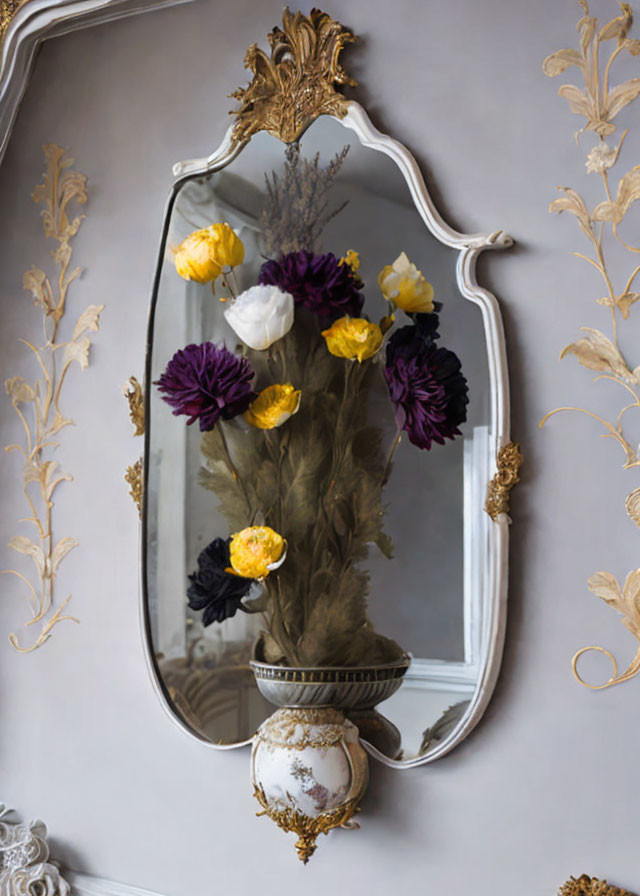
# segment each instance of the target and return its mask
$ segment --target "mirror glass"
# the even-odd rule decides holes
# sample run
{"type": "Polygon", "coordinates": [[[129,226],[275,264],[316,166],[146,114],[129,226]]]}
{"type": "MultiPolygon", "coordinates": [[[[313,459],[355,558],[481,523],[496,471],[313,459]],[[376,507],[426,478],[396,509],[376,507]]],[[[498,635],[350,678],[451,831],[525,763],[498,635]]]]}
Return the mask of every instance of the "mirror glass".
{"type": "MultiPolygon", "coordinates": [[[[400,689],[377,709],[398,728],[402,742],[386,749],[402,760],[429,754],[458,724],[477,689],[485,602],[488,588],[487,550],[490,521],[482,508],[490,473],[490,386],[486,338],[480,308],[461,295],[456,279],[457,251],[440,243],[427,229],[400,169],[388,155],[361,145],[354,131],[326,115],[316,120],[300,140],[300,158],[325,168],[346,149],[328,196],[328,220],[323,230],[320,251],[341,258],[357,250],[367,318],[378,323],[390,310],[378,284],[379,271],[405,253],[432,285],[439,315],[438,344],[457,354],[468,385],[466,419],[455,438],[422,450],[403,437],[395,451],[383,495],[385,554],[372,542],[359,566],[370,573],[368,616],[376,631],[398,643],[412,660],[400,689]]],[[[254,643],[264,626],[261,613],[239,613],[205,627],[202,612],[187,607],[187,591],[202,551],[217,537],[228,538],[231,526],[219,508],[220,500],[207,485],[207,461],[198,424],[186,426],[184,417],[175,417],[153,382],[158,381],[177,349],[209,341],[241,353],[240,341],[225,319],[224,289],[180,278],[176,272],[175,249],[188,235],[215,222],[228,222],[245,245],[244,263],[233,270],[238,292],[255,285],[265,258],[264,211],[269,176],[283,177],[286,146],[274,137],[259,132],[225,168],[181,181],[170,207],[153,303],[147,379],[148,412],[144,536],[144,581],[148,630],[157,676],[171,709],[197,736],[218,745],[245,741],[275,708],[259,694],[249,664],[254,643]]],[[[367,396],[367,413],[380,430],[380,450],[387,458],[396,440],[397,429],[383,374],[385,351],[383,346],[367,396]]],[[[396,312],[395,329],[412,323],[401,310],[396,312]]],[[[260,601],[261,585],[256,585],[249,597],[260,601]]]]}

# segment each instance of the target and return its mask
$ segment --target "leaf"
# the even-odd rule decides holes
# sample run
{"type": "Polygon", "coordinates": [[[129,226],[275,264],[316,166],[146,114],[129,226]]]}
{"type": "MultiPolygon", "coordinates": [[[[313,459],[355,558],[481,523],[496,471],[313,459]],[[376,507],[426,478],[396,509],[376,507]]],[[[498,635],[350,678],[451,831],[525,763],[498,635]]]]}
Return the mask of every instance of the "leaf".
{"type": "Polygon", "coordinates": [[[73,477],[69,474],[59,472],[60,467],[57,461],[47,461],[40,464],[33,462],[25,465],[24,472],[24,478],[25,486],[32,482],[37,482],[40,486],[44,498],[50,500],[52,494],[57,485],[63,481],[72,481],[73,477]]]}
{"type": "Polygon", "coordinates": [[[34,305],[41,307],[47,315],[55,309],[55,303],[53,298],[51,284],[44,272],[33,265],[23,276],[23,288],[31,292],[34,300],[34,305]]]}
{"type": "Polygon", "coordinates": [[[559,88],[558,95],[563,97],[567,100],[571,112],[585,116],[590,120],[594,117],[593,112],[594,112],[591,99],[587,93],[574,85],[567,84],[559,88]]]}
{"type": "Polygon", "coordinates": [[[637,488],[628,495],[625,501],[625,509],[630,519],[640,528],[640,488],[637,488]]]}
{"type": "Polygon", "coordinates": [[[624,39],[629,31],[633,20],[631,10],[628,4],[622,4],[622,15],[615,18],[602,27],[598,35],[598,41],[604,41],[614,39],[624,39]]]}
{"type": "Polygon", "coordinates": [[[80,544],[75,538],[69,537],[63,537],[53,549],[51,559],[51,575],[55,574],[60,563],[65,556],[74,548],[80,544]]]}
{"type": "Polygon", "coordinates": [[[583,53],[585,54],[594,36],[597,23],[597,20],[587,14],[578,21],[577,28],[580,33],[580,45],[583,53]]]}
{"type": "Polygon", "coordinates": [[[640,78],[635,78],[622,83],[611,89],[608,94],[606,100],[604,116],[607,120],[611,120],[628,104],[637,98],[640,93],[640,78]]]}
{"type": "Polygon", "coordinates": [[[66,367],[74,361],[77,361],[83,371],[88,367],[89,361],[89,352],[91,344],[89,337],[84,336],[77,340],[72,340],[66,344],[63,356],[63,366],[66,367]]]}
{"type": "Polygon", "coordinates": [[[582,71],[584,68],[584,61],[581,53],[574,49],[566,48],[568,49],[562,49],[548,56],[543,62],[542,67],[545,74],[550,77],[554,77],[563,72],[571,65],[577,65],[582,71]]]}
{"type": "Polygon", "coordinates": [[[618,297],[616,303],[620,310],[624,319],[628,319],[631,306],[637,302],[640,298],[640,293],[634,292],[628,292],[618,297]]]}
{"type": "Polygon", "coordinates": [[[617,192],[616,203],[621,213],[621,218],[626,213],[630,205],[640,197],[640,165],[637,165],[624,175],[621,179],[619,183],[617,192]]]}
{"type": "Polygon", "coordinates": [[[636,39],[630,39],[628,38],[623,41],[622,46],[633,56],[640,55],[640,40],[636,39]]]}
{"type": "Polygon", "coordinates": [[[619,220],[618,210],[616,202],[609,200],[604,200],[595,207],[592,215],[593,220],[602,222],[606,221],[613,222],[619,220]]]}
{"type": "Polygon", "coordinates": [[[99,328],[100,320],[100,315],[105,306],[103,304],[98,306],[94,305],[90,305],[79,317],[74,329],[72,337],[72,341],[76,341],[81,335],[88,331],[97,332],[99,328]]]}
{"type": "Polygon", "coordinates": [[[42,548],[26,536],[17,535],[12,537],[8,542],[8,546],[12,549],[20,553],[30,556],[36,567],[40,578],[44,578],[45,564],[45,560],[42,548]]]}
{"type": "Polygon", "coordinates": [[[4,384],[7,395],[11,398],[12,403],[15,405],[23,403],[31,402],[35,400],[35,393],[32,387],[20,376],[16,376],[6,380],[4,384]]]}
{"type": "Polygon", "coordinates": [[[581,365],[589,369],[608,372],[629,382],[636,382],[637,378],[628,368],[620,352],[604,334],[594,329],[584,327],[580,329],[588,335],[565,347],[560,356],[560,360],[568,354],[574,354],[581,365]]]}
{"type": "Polygon", "coordinates": [[[566,187],[557,187],[565,194],[552,202],[549,207],[549,213],[561,213],[566,211],[575,216],[578,220],[581,228],[588,237],[592,235],[589,211],[582,197],[573,189],[566,187]]]}

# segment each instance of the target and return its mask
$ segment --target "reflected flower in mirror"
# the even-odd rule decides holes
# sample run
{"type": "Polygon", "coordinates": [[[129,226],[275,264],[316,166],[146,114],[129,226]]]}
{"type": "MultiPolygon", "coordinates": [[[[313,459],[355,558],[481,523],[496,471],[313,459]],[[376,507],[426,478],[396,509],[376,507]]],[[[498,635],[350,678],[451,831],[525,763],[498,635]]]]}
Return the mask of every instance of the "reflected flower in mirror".
{"type": "MultiPolygon", "coordinates": [[[[262,224],[264,253],[257,284],[238,294],[235,273],[221,270],[226,293],[224,319],[244,344],[239,358],[224,345],[192,345],[175,353],[157,384],[168,405],[204,430],[199,484],[215,493],[228,527],[199,555],[198,570],[190,576],[189,607],[203,611],[203,624],[228,618],[238,610],[263,613],[264,628],[253,651],[256,660],[298,667],[329,666],[369,666],[404,659],[403,648],[374,629],[366,614],[370,578],[364,564],[374,546],[390,559],[394,548],[384,529],[385,505],[382,497],[403,432],[423,451],[456,436],[465,417],[469,391],[456,354],[439,346],[438,317],[433,287],[404,252],[381,272],[378,282],[388,309],[378,324],[366,312],[365,285],[360,273],[360,258],[356,250],[319,251],[323,227],[342,207],[331,210],[327,192],[347,154],[344,150],[326,169],[301,159],[296,145],[285,151],[285,173],[269,179],[262,224]],[[390,445],[385,447],[385,428],[392,431],[394,414],[397,428],[390,445]],[[263,593],[246,603],[253,581],[263,593]]],[[[215,257],[222,270],[240,257],[239,249],[233,257],[215,257]]]]}

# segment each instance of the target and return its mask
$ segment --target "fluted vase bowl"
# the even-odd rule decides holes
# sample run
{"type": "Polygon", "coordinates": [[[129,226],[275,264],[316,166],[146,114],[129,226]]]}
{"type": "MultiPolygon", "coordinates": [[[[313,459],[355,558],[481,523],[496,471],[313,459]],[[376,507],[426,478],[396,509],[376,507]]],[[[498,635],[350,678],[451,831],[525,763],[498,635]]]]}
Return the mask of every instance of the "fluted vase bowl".
{"type": "Polygon", "coordinates": [[[270,702],[279,707],[314,707],[327,706],[337,708],[346,712],[370,709],[392,696],[399,688],[410,663],[410,657],[404,656],[400,660],[370,667],[311,667],[303,668],[274,665],[254,660],[250,663],[260,693],[270,702]]]}

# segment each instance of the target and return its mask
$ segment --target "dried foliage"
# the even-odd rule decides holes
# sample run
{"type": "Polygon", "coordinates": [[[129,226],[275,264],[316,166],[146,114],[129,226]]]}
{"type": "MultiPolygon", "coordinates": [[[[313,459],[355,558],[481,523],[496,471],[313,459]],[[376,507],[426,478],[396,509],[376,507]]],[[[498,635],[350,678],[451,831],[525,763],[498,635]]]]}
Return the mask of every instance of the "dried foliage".
{"type": "Polygon", "coordinates": [[[53,239],[58,245],[50,253],[57,269],[55,287],[42,269],[33,266],[23,276],[23,287],[31,292],[34,304],[43,314],[45,343],[39,347],[24,338],[21,342],[34,354],[41,376],[30,384],[21,375],[5,380],[5,389],[25,431],[25,443],[8,445],[5,450],[19,452],[23,459],[24,494],[28,505],[28,516],[20,521],[35,525],[36,536],[14,535],[8,544],[13,550],[30,558],[35,566],[37,584],[17,570],[4,571],[21,580],[27,588],[32,615],[27,626],[38,625],[36,639],[28,646],[21,646],[15,633],[10,633],[9,640],[13,647],[22,652],[33,651],[47,641],[55,625],[64,620],[79,621],[62,613],[70,599],[70,595],[56,607],[54,599],[54,582],[63,558],[79,543],[74,537],[63,537],[54,543],[52,524],[55,491],[61,483],[72,479],[52,456],[59,444],[56,439],[61,430],[74,423],[60,408],[61,393],[69,369],[76,362],[83,371],[88,366],[91,341],[89,333],[98,331],[100,314],[105,306],[90,305],[79,317],[68,341],[58,341],[58,329],[64,314],[69,285],[81,274],[82,268],[70,268],[72,250],[70,242],[80,228],[84,215],[68,218],[69,205],[73,202],[86,203],[86,176],[72,169],[74,163],[57,144],[43,146],[46,164],[43,183],[36,187],[32,195],[35,202],[45,205],[41,213],[45,237],[53,239]]]}
{"type": "MultiPolygon", "coordinates": [[[[627,132],[623,132],[615,147],[610,147],[604,140],[616,132],[614,120],[620,111],[640,95],[640,78],[634,78],[615,86],[609,84],[613,63],[622,53],[640,56],[640,41],[628,37],[633,21],[630,5],[621,2],[621,14],[601,27],[590,13],[586,0],[580,0],[584,14],[578,23],[579,49],[562,49],[544,59],[543,70],[551,78],[574,66],[583,73],[585,89],[570,85],[561,86],[559,94],[567,99],[571,111],[587,118],[583,130],[595,132],[600,139],[585,158],[587,171],[600,177],[604,197],[591,208],[585,199],[570,187],[560,187],[562,195],[551,203],[550,212],[572,214],[590,246],[591,254],[573,253],[599,271],[606,293],[595,300],[610,313],[611,336],[597,329],[581,327],[585,335],[566,346],[559,357],[574,356],[582,366],[599,374],[594,380],[615,383],[622,391],[619,411],[614,419],[608,419],[587,409],[569,406],[555,409],[543,418],[540,425],[559,412],[574,411],[591,417],[604,428],[603,436],[617,442],[625,453],[624,469],[640,466],[640,446],[633,445],[624,427],[626,414],[640,408],[640,366],[629,362],[620,348],[618,337],[619,319],[627,320],[640,295],[633,287],[640,270],[637,258],[632,260],[633,269],[616,284],[610,266],[611,251],[616,242],[637,257],[640,248],[628,242],[620,231],[630,208],[640,197],[640,165],[636,165],[622,175],[614,192],[609,181],[610,170],[617,164],[627,132]]],[[[599,572],[589,579],[589,588],[622,614],[624,623],[640,642],[640,616],[637,605],[637,571],[629,574],[622,590],[611,573],[599,572]]],[[[613,662],[614,674],[601,688],[625,681],[640,671],[640,651],[627,670],[618,676],[616,662],[610,653],[602,648],[587,647],[578,652],[573,659],[574,674],[585,685],[577,670],[577,661],[583,653],[595,649],[607,654],[613,662]]],[[[640,490],[636,489],[627,498],[626,507],[629,517],[640,526],[640,490]]]]}
{"type": "Polygon", "coordinates": [[[200,473],[200,484],[212,490],[232,532],[255,523],[265,524],[286,535],[288,546],[287,562],[265,582],[269,603],[269,631],[264,633],[258,648],[261,660],[298,666],[337,665],[368,665],[399,658],[403,653],[396,643],[374,632],[365,613],[370,576],[359,566],[367,557],[370,543],[390,557],[392,544],[384,532],[381,484],[386,470],[381,431],[367,423],[368,392],[375,378],[382,376],[378,366],[370,361],[350,364],[327,353],[315,315],[298,308],[295,328],[265,353],[250,353],[254,368],[276,382],[294,382],[303,392],[301,408],[283,427],[268,431],[241,429],[235,422],[221,423],[202,437],[202,449],[206,462],[200,473]]]}
{"type": "Polygon", "coordinates": [[[266,187],[266,199],[261,221],[266,255],[272,258],[303,249],[313,252],[319,251],[323,232],[327,223],[345,207],[347,202],[331,209],[329,199],[329,192],[348,153],[349,145],[345,146],[324,169],[319,164],[319,152],[310,160],[301,155],[300,146],[297,141],[286,148],[284,171],[280,176],[273,170],[270,176],[265,175],[266,187]]]}

